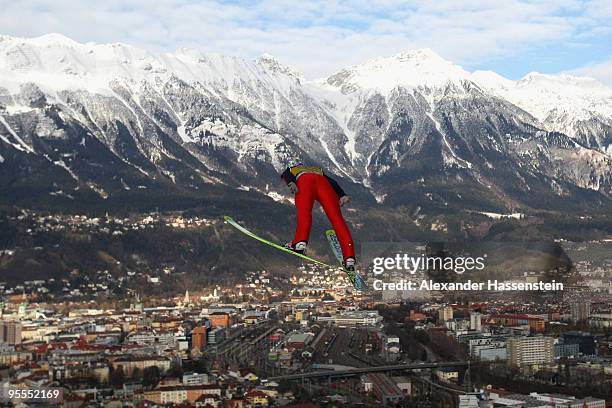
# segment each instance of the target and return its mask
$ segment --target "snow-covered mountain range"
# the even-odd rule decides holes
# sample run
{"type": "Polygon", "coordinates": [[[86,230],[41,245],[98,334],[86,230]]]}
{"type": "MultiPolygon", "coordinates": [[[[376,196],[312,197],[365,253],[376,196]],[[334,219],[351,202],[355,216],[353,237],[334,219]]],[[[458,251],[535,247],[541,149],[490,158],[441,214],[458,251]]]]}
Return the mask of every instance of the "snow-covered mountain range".
{"type": "Polygon", "coordinates": [[[591,79],[566,75],[554,76],[533,73],[515,82],[491,72],[469,72],[428,50],[414,50],[345,68],[324,79],[309,82],[300,73],[265,54],[254,61],[186,49],[158,55],[124,44],[82,44],[55,33],[36,38],[0,37],[0,188],[4,203],[61,201],[86,202],[133,197],[140,199],[170,195],[190,197],[239,189],[266,195],[279,202],[288,198],[276,174],[292,158],[319,163],[349,184],[349,190],[388,206],[407,205],[425,209],[466,208],[498,210],[550,208],[579,210],[610,207],[612,200],[612,90],[591,79]]]}

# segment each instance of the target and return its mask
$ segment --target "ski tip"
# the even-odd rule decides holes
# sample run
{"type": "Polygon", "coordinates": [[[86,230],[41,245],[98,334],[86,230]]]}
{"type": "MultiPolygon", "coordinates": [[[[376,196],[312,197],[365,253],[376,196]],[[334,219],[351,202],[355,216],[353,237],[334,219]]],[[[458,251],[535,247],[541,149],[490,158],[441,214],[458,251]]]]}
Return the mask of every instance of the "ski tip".
{"type": "Polygon", "coordinates": [[[327,236],[331,235],[335,235],[335,231],[332,229],[328,229],[330,230],[326,230],[325,233],[327,236]]]}
{"type": "Polygon", "coordinates": [[[225,215],[226,216],[223,216],[225,222],[232,221],[234,220],[229,216],[225,215]]]}

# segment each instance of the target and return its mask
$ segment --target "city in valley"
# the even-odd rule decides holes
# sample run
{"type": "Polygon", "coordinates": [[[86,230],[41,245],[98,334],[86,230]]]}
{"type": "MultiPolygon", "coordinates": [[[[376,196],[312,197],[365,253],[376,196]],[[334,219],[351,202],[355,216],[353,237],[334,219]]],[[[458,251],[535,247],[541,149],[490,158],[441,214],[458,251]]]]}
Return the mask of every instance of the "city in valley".
{"type": "MultiPolygon", "coordinates": [[[[601,241],[589,244],[568,244],[574,257],[575,279],[556,292],[487,291],[462,291],[355,290],[342,270],[303,263],[290,256],[281,272],[252,269],[235,270],[231,282],[213,278],[190,280],[183,263],[154,266],[139,259],[131,265],[114,259],[108,269],[80,271],[57,278],[15,279],[0,283],[0,399],[13,406],[118,407],[255,407],[276,406],[299,407],[336,406],[477,407],[605,407],[612,397],[612,281],[612,254],[592,262],[587,251],[602,253],[608,243],[601,241]],[[34,399],[13,390],[50,390],[61,389],[61,400],[34,399]],[[23,398],[7,398],[10,392],[23,398]]],[[[160,229],[177,230],[223,228],[220,221],[204,218],[154,214],[135,218],[39,215],[25,212],[13,219],[32,240],[59,232],[78,236],[96,233],[116,240],[135,231],[160,229]]],[[[528,270],[507,279],[508,284],[535,283],[541,271],[528,270]]],[[[9,263],[25,248],[19,243],[2,251],[0,263],[9,263]]],[[[364,272],[370,284],[375,276],[364,272]]]]}

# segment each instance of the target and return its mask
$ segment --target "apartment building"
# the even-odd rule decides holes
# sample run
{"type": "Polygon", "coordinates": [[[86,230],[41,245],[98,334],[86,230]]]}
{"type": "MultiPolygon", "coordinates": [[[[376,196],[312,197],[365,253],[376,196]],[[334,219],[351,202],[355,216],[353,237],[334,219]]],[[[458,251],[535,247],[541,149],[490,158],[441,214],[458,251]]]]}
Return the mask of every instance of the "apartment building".
{"type": "Polygon", "coordinates": [[[520,367],[527,365],[544,365],[553,363],[554,359],[554,338],[541,336],[513,337],[507,340],[508,365],[520,367]]]}

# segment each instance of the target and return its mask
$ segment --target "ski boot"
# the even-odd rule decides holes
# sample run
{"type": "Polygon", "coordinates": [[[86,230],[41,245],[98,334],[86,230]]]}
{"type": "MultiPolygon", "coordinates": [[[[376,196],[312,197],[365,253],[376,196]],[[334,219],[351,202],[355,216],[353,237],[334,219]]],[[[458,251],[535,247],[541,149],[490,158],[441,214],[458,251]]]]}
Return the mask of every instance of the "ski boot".
{"type": "Polygon", "coordinates": [[[351,257],[349,257],[344,260],[342,264],[348,277],[351,284],[355,285],[357,277],[357,276],[355,272],[355,258],[351,257]]]}
{"type": "Polygon", "coordinates": [[[289,242],[284,245],[284,248],[288,249],[294,252],[301,254],[306,254],[307,244],[305,241],[301,241],[293,245],[293,242],[289,242]]]}
{"type": "Polygon", "coordinates": [[[348,271],[355,271],[355,266],[356,262],[355,258],[351,257],[349,257],[345,259],[343,263],[344,268],[348,271]]]}

